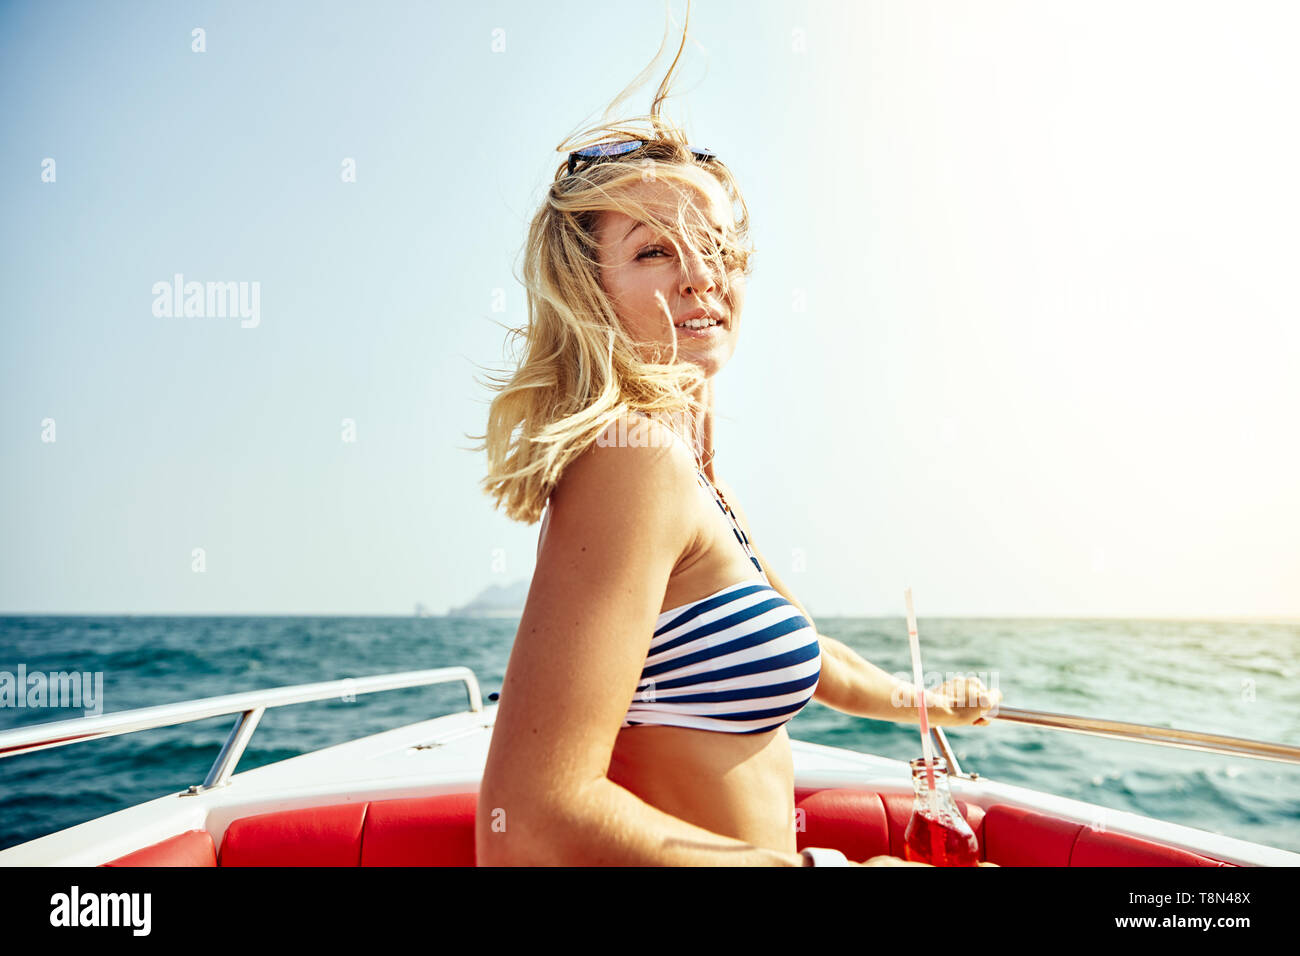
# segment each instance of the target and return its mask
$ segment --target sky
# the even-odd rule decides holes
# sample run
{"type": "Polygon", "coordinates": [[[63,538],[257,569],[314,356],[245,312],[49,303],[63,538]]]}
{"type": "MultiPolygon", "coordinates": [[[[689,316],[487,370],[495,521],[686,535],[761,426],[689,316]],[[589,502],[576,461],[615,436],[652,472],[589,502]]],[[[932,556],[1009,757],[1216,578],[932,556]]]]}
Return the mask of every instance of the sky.
{"type": "MultiPolygon", "coordinates": [[[[794,2],[697,0],[671,114],[735,171],[751,213],[756,254],[737,354],[717,378],[716,471],[736,489],[759,549],[812,615],[901,615],[910,585],[919,616],[1300,617],[1300,296],[1294,274],[1300,255],[1300,127],[1290,119],[1300,85],[1300,8],[1285,2],[794,2]]],[[[591,123],[656,54],[665,28],[666,3],[84,3],[0,5],[0,209],[0,614],[409,614],[418,601],[437,614],[532,572],[538,528],[506,520],[479,486],[487,462],[474,445],[492,394],[480,381],[506,368],[505,329],[527,321],[520,269],[524,233],[572,132],[591,123]],[[236,283],[248,308],[226,314],[168,314],[176,275],[186,283],[236,283]]],[[[676,41],[626,109],[644,113],[676,41]]]]}

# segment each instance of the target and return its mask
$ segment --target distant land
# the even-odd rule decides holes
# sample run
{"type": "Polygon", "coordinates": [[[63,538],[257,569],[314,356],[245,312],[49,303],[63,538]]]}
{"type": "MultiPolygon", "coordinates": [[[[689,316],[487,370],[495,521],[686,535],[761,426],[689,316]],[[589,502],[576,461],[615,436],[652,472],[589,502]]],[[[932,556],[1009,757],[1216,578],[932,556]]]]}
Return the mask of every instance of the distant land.
{"type": "MultiPolygon", "coordinates": [[[[465,605],[451,608],[446,612],[446,617],[521,617],[525,605],[531,580],[527,578],[503,585],[492,585],[482,591],[465,605]]],[[[417,616],[422,605],[417,605],[417,616]]]]}

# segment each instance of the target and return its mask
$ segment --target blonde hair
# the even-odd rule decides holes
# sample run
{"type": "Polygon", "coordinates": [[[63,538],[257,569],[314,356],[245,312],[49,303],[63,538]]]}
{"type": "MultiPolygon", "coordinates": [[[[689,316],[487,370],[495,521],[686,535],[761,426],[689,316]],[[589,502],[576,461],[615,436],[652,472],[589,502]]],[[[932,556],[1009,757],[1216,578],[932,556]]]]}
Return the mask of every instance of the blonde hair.
{"type": "MultiPolygon", "coordinates": [[[[536,522],[565,467],[611,428],[632,415],[690,420],[702,410],[703,372],[692,363],[678,363],[675,329],[669,358],[652,343],[635,340],[620,323],[600,280],[596,228],[601,212],[614,209],[665,233],[680,253],[677,236],[686,236],[703,254],[721,280],[719,289],[726,302],[734,275],[752,273],[748,210],[731,171],[717,157],[702,162],[691,151],[684,131],[660,114],[687,35],[684,25],[681,45],[653,100],[648,115],[599,124],[565,140],[556,149],[566,155],[528,229],[522,274],[528,302],[528,324],[509,331],[508,340],[523,340],[523,354],[512,374],[489,377],[496,395],[490,403],[486,431],[475,450],[487,450],[488,472],[480,484],[511,520],[536,522]],[[700,222],[693,196],[719,184],[731,204],[732,228],[720,235],[700,222]],[[632,138],[646,144],[628,153],[567,171],[567,153],[595,143],[632,138]],[[677,200],[676,217],[659,218],[627,192],[641,182],[665,183],[677,200]]],[[[615,99],[604,113],[607,119],[654,64],[615,99]]],[[[672,317],[662,299],[669,329],[672,317]]]]}

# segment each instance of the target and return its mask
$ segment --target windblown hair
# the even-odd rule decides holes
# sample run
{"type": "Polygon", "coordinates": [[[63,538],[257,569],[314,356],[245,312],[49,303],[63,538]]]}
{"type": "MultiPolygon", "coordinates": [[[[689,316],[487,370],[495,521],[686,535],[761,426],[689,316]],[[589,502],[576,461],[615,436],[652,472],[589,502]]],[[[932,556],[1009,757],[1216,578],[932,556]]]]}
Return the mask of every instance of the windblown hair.
{"type": "MultiPolygon", "coordinates": [[[[565,140],[556,148],[564,157],[527,233],[522,280],[527,293],[528,315],[526,327],[508,330],[510,340],[523,340],[523,356],[510,376],[489,376],[496,395],[490,404],[486,432],[473,450],[487,450],[488,472],[480,484],[509,518],[531,524],[538,520],[565,467],[625,416],[692,421],[701,408],[706,378],[697,365],[677,361],[677,340],[670,309],[660,298],[673,347],[667,356],[657,344],[635,340],[622,325],[600,280],[596,227],[601,212],[614,209],[648,225],[681,252],[684,242],[699,249],[718,277],[722,300],[730,305],[732,281],[752,273],[748,210],[731,171],[717,158],[702,160],[693,155],[683,130],[660,114],[682,47],[659,86],[648,115],[599,124],[565,140]],[[640,139],[646,144],[627,153],[579,166],[568,175],[567,153],[594,143],[640,139]],[[730,203],[731,227],[720,236],[700,213],[698,197],[720,187],[730,203]],[[636,198],[637,186],[648,181],[669,187],[660,194],[676,198],[676,216],[657,214],[636,198]]],[[[607,119],[649,68],[605,110],[607,119]]]]}

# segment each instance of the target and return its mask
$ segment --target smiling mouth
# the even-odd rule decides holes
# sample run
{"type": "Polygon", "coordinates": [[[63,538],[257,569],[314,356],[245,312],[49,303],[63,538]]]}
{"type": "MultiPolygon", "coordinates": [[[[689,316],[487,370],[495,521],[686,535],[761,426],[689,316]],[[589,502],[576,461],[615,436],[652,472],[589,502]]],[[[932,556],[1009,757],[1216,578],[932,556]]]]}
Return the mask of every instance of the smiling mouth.
{"type": "Polygon", "coordinates": [[[726,321],[713,311],[705,308],[698,308],[688,313],[680,320],[674,323],[675,329],[702,330],[718,326],[726,326],[726,321]]]}
{"type": "Polygon", "coordinates": [[[675,325],[676,329],[697,330],[702,330],[725,325],[724,321],[709,317],[698,319],[691,319],[675,325]]]}

